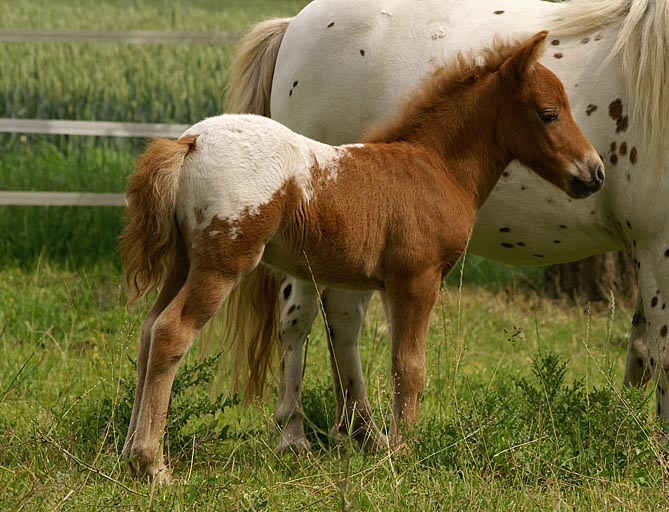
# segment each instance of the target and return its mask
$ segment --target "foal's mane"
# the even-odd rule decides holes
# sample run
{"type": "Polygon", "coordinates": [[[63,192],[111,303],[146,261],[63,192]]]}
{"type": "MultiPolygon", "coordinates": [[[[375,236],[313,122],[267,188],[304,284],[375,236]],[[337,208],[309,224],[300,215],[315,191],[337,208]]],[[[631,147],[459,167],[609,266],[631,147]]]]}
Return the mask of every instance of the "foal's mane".
{"type": "Polygon", "coordinates": [[[460,53],[452,60],[436,68],[430,76],[425,79],[403,104],[396,115],[389,120],[379,125],[373,126],[366,133],[363,138],[363,142],[370,143],[384,143],[404,140],[406,136],[416,128],[441,100],[447,98],[456,92],[468,88],[489,75],[498,71],[503,63],[511,56],[521,43],[497,40],[491,46],[481,49],[476,52],[460,53]]]}

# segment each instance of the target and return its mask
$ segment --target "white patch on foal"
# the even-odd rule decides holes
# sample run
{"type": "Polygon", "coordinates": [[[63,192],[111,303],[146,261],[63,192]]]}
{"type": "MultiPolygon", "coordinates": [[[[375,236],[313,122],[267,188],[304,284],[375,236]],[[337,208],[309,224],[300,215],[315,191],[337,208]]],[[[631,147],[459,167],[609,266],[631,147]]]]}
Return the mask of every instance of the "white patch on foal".
{"type": "Polygon", "coordinates": [[[225,115],[209,118],[189,128],[182,136],[197,136],[196,149],[186,158],[180,180],[181,201],[177,208],[178,221],[190,231],[210,225],[214,217],[228,222],[232,227],[230,236],[235,239],[240,233],[236,224],[244,217],[257,215],[261,206],[268,203],[291,179],[298,185],[306,202],[313,197],[314,185],[311,169],[315,164],[325,171],[325,180],[334,180],[337,176],[337,161],[348,153],[347,147],[334,147],[314,141],[295,133],[273,120],[260,116],[225,115]],[[205,205],[199,215],[186,208],[185,204],[198,204],[205,205]]]}

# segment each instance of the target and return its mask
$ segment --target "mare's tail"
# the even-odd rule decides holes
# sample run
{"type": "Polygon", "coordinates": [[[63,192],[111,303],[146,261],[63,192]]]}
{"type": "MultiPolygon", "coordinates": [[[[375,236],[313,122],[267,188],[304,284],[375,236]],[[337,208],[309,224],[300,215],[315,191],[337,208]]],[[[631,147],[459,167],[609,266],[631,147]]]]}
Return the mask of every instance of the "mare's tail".
{"type": "Polygon", "coordinates": [[[189,136],[177,140],[155,139],[144,152],[137,165],[136,172],[129,178],[126,191],[126,217],[127,223],[121,238],[121,246],[125,276],[130,292],[130,300],[134,301],[160,285],[167,269],[174,264],[176,252],[176,244],[179,234],[176,222],[175,213],[179,174],[186,156],[195,146],[197,137],[189,136]]]}
{"type": "Polygon", "coordinates": [[[270,96],[273,77],[278,51],[291,18],[277,18],[267,20],[258,24],[249,31],[238,44],[235,57],[230,68],[230,76],[226,93],[226,111],[232,113],[250,113],[270,117],[270,96]]]}
{"type": "MultiPolygon", "coordinates": [[[[261,396],[273,357],[273,353],[278,345],[278,295],[282,278],[268,270],[264,265],[260,265],[238,284],[221,307],[220,315],[222,322],[221,346],[230,348],[232,354],[233,382],[245,381],[245,400],[261,396]]],[[[276,60],[280,45],[291,18],[267,20],[255,26],[239,43],[236,56],[230,68],[230,76],[226,94],[226,111],[230,113],[252,113],[269,117],[271,88],[276,60]]]]}

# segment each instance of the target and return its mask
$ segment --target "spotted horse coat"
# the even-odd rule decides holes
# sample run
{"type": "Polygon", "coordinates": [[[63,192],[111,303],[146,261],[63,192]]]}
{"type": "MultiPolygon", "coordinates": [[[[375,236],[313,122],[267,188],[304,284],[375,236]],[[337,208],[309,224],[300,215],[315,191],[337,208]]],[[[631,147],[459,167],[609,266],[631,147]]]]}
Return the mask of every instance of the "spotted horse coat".
{"type": "MultiPolygon", "coordinates": [[[[632,254],[638,270],[639,298],[629,338],[625,384],[642,386],[654,374],[658,416],[669,421],[667,333],[669,320],[669,201],[668,159],[669,143],[669,54],[665,42],[669,36],[669,11],[666,0],[575,0],[562,4],[525,0],[366,0],[315,0],[294,18],[264,23],[243,42],[231,79],[229,107],[233,110],[264,112],[302,134],[332,144],[356,141],[370,126],[389,118],[414,85],[440,62],[461,50],[480,48],[492,35],[519,36],[549,27],[549,45],[542,61],[564,81],[576,119],[607,164],[609,178],[602,192],[577,203],[544,186],[517,162],[509,166],[481,212],[469,246],[470,252],[511,264],[557,264],[612,250],[627,250],[632,254]],[[247,73],[255,67],[266,69],[264,86],[272,91],[269,96],[247,77],[263,75],[247,73]]],[[[280,294],[282,355],[285,368],[276,418],[283,431],[278,450],[306,447],[299,404],[303,354],[301,348],[317,310],[313,286],[288,278],[280,294]]],[[[367,403],[356,342],[370,294],[332,289],[324,291],[324,308],[333,337],[334,375],[340,431],[346,429],[342,416],[357,403],[367,403]]],[[[371,419],[366,427],[373,446],[385,442],[371,419]]]]}

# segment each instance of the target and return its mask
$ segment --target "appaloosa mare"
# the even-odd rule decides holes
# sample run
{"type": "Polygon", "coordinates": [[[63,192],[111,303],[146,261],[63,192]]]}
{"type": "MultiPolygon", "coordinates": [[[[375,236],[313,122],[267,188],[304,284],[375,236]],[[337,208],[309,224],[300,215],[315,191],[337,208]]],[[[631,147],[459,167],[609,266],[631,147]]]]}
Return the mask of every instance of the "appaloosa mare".
{"type": "MultiPolygon", "coordinates": [[[[227,111],[269,115],[301,134],[335,145],[357,140],[367,127],[391,116],[406,95],[445,58],[450,58],[458,51],[479,47],[495,34],[506,37],[549,28],[548,49],[542,60],[565,84],[576,120],[608,165],[608,179],[602,192],[575,204],[516,163],[510,164],[479,215],[468,251],[511,264],[549,264],[571,261],[611,250],[626,249],[632,254],[638,268],[639,298],[629,337],[625,384],[642,386],[652,374],[656,376],[656,406],[662,421],[669,421],[669,394],[667,390],[669,309],[665,307],[669,292],[669,128],[669,0],[575,0],[561,4],[533,0],[315,0],[293,19],[271,20],[258,25],[241,44],[230,77],[227,111]]],[[[282,392],[275,414],[284,434],[277,450],[307,448],[299,405],[303,361],[302,347],[318,308],[312,284],[288,278],[277,297],[281,310],[282,392]]],[[[338,369],[335,379],[339,424],[346,430],[343,416],[353,403],[367,401],[356,342],[371,293],[326,289],[325,313],[334,334],[332,346],[338,369]],[[352,382],[352,392],[345,396],[339,382],[352,382]]]]}
{"type": "MultiPolygon", "coordinates": [[[[425,336],[441,280],[448,274],[466,247],[477,213],[508,164],[516,158],[573,198],[584,198],[602,187],[605,172],[599,156],[573,120],[565,90],[555,75],[536,61],[545,44],[546,32],[541,32],[520,45],[491,48],[484,62],[474,66],[461,57],[453,66],[439,70],[419,88],[397,118],[372,132],[363,144],[333,147],[308,139],[265,117],[232,115],[209,118],[188,129],[178,141],[156,140],[145,152],[127,186],[127,225],[122,240],[126,280],[139,297],[162,282],[161,292],[142,327],[136,397],[124,451],[135,474],[161,478],[167,473],[160,448],[173,380],[181,359],[198,331],[211,318],[233,288],[249,274],[273,267],[296,277],[332,286],[381,291],[391,321],[394,398],[391,442],[396,447],[402,442],[401,430],[416,422],[425,376],[425,336]]],[[[260,348],[250,347],[251,368],[264,368],[274,338],[260,336],[260,348]]],[[[271,306],[266,313],[266,325],[275,326],[271,306]]],[[[258,388],[262,372],[250,376],[258,388]]],[[[250,292],[245,299],[251,305],[255,296],[250,292]]]]}

